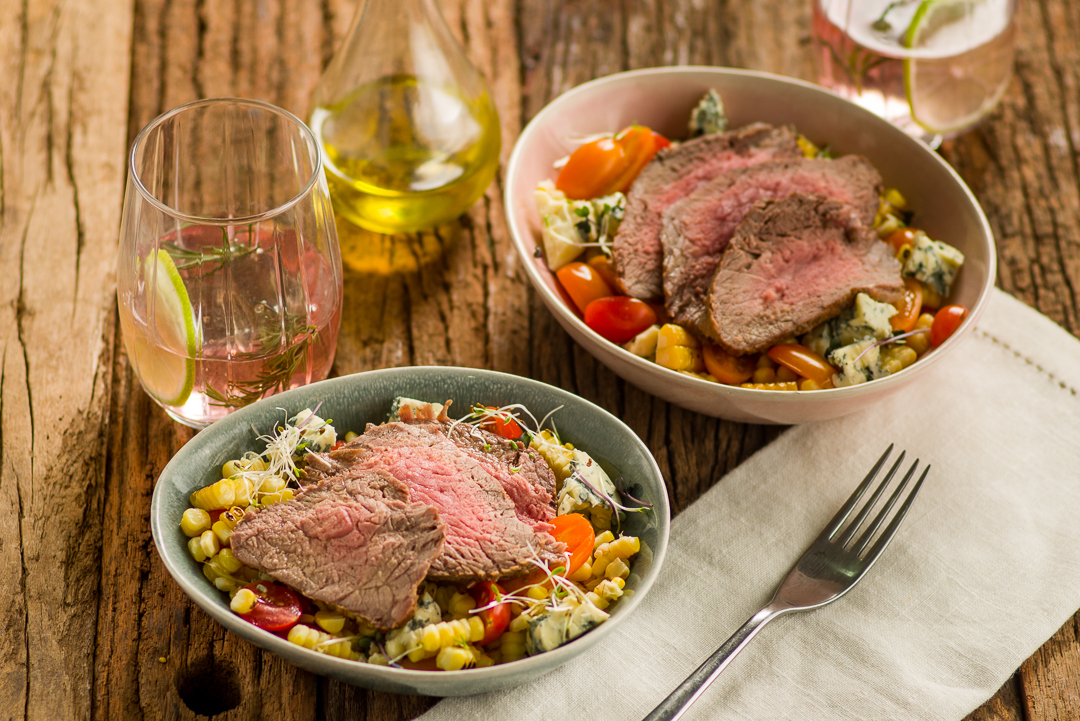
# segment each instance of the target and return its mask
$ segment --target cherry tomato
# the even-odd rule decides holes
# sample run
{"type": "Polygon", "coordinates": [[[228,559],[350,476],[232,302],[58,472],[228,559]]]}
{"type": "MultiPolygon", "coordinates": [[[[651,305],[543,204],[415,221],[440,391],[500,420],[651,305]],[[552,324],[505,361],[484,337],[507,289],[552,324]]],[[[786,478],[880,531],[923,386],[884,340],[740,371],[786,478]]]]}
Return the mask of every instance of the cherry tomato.
{"type": "Polygon", "coordinates": [[[238,615],[243,619],[262,629],[274,632],[284,631],[295,625],[301,616],[302,608],[299,599],[293,591],[282,585],[267,581],[257,581],[245,587],[255,593],[257,597],[254,607],[247,613],[238,615]]]}
{"type": "Polygon", "coordinates": [[[918,232],[911,228],[899,228],[891,233],[884,241],[893,247],[894,252],[898,252],[904,244],[913,245],[918,232]]]}
{"type": "MultiPolygon", "coordinates": [[[[501,603],[477,613],[484,623],[485,633],[478,645],[488,645],[503,634],[510,622],[511,611],[509,603],[501,603]]],[[[488,581],[476,583],[469,591],[476,602],[477,607],[487,606],[505,593],[504,589],[498,584],[488,581]]]]}
{"type": "Polygon", "coordinates": [[[568,308],[578,317],[583,319],[583,314],[577,307],[573,299],[556,276],[555,283],[555,287],[560,297],[568,308]]]}
{"type": "Polygon", "coordinates": [[[611,258],[602,254],[591,258],[588,262],[612,289],[618,288],[618,281],[613,262],[611,258]]]}
{"type": "Polygon", "coordinates": [[[337,450],[345,445],[346,441],[344,439],[340,439],[332,446],[330,450],[333,451],[337,450]]]}
{"type": "Polygon", "coordinates": [[[932,347],[938,347],[954,333],[966,316],[967,310],[963,305],[947,305],[939,310],[935,315],[930,332],[930,343],[932,347]]]}
{"type": "Polygon", "coordinates": [[[592,554],[595,541],[595,532],[590,522],[581,514],[573,513],[556,516],[551,522],[555,527],[551,534],[559,541],[565,544],[570,555],[569,567],[563,575],[570,575],[577,571],[589,558],[592,554]]]}
{"type": "Polygon", "coordinates": [[[581,146],[571,154],[567,162],[560,171],[556,181],[556,188],[572,199],[587,199],[604,195],[604,190],[626,165],[625,153],[621,145],[613,138],[602,138],[581,146]]]}
{"type": "Polygon", "coordinates": [[[623,130],[613,138],[602,138],[579,147],[570,157],[561,170],[556,181],[556,187],[572,199],[586,199],[626,191],[643,168],[652,158],[659,149],[670,144],[666,139],[643,126],[634,125],[623,130]]]}
{"type": "Polygon", "coordinates": [[[556,273],[557,278],[573,300],[577,309],[583,314],[589,303],[599,298],[613,296],[614,292],[592,266],[581,262],[571,262],[561,267],[556,273]]]}
{"type": "Polygon", "coordinates": [[[653,136],[657,151],[667,148],[671,146],[671,141],[665,137],[653,131],[653,136]]]}
{"type": "Polygon", "coordinates": [[[921,311],[923,294],[922,285],[918,280],[907,276],[904,280],[905,288],[901,302],[897,307],[897,313],[890,318],[890,325],[894,331],[907,332],[913,329],[921,311]]]}
{"type": "Polygon", "coordinates": [[[640,300],[624,296],[613,296],[594,300],[585,309],[585,323],[602,337],[616,344],[624,344],[652,325],[656,323],[656,314],[648,304],[640,300]]]}
{"type": "MultiPolygon", "coordinates": [[[[518,423],[513,418],[508,416],[505,420],[499,417],[494,417],[481,424],[481,427],[494,433],[504,438],[515,440],[521,436],[523,432],[518,423]]],[[[485,407],[489,410],[498,410],[493,407],[485,407]]]]}
{"type": "Polygon", "coordinates": [[[756,360],[754,356],[733,356],[718,346],[712,345],[706,345],[703,350],[703,356],[706,368],[710,374],[723,384],[736,385],[749,381],[756,368],[756,360]]]}
{"type": "Polygon", "coordinates": [[[798,375],[822,384],[831,379],[837,370],[823,358],[808,348],[800,344],[782,344],[771,347],[767,354],[773,361],[787,368],[798,375]]]}

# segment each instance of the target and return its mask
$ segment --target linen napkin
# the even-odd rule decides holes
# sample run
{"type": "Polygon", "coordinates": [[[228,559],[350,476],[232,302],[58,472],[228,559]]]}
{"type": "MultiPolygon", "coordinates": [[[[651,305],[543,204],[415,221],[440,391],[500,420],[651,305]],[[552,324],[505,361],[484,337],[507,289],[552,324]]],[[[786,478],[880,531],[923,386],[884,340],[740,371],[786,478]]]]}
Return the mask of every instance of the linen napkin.
{"type": "Polygon", "coordinates": [[[642,718],[760,607],[891,441],[914,457],[933,467],[896,538],[869,573],[848,595],[819,610],[782,617],[768,624],[688,712],[686,719],[838,720],[960,719],[991,697],[1013,672],[1080,608],[1080,442],[1080,343],[1048,319],[998,290],[974,332],[924,379],[869,410],[832,421],[794,427],[728,475],[674,521],[667,558],[652,591],[619,632],[576,659],[532,683],[499,693],[443,700],[423,717],[426,721],[503,718],[549,720],[583,716],[593,721],[642,718]]]}

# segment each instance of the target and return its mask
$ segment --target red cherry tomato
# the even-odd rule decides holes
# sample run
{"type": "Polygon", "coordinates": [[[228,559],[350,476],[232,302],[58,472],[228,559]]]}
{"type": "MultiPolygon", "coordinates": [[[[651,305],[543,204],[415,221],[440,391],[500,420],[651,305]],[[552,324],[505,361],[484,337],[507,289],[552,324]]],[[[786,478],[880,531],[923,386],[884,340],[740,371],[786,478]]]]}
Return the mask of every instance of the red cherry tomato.
{"type": "Polygon", "coordinates": [[[572,199],[586,199],[626,191],[643,168],[660,148],[667,147],[671,143],[646,127],[634,125],[623,130],[613,138],[604,138],[582,145],[572,154],[561,170],[556,181],[556,187],[572,199]]]}
{"type": "MultiPolygon", "coordinates": [[[[485,625],[485,633],[483,637],[478,643],[482,645],[490,644],[501,635],[509,625],[511,613],[509,603],[500,603],[477,613],[485,625]]],[[[470,589],[470,593],[475,601],[477,607],[486,606],[505,594],[503,588],[494,582],[486,581],[477,583],[470,589]]]]}
{"type": "Polygon", "coordinates": [[[653,136],[657,151],[667,148],[671,146],[671,141],[659,134],[653,131],[653,136]]]}
{"type": "Polygon", "coordinates": [[[617,344],[624,344],[652,325],[656,323],[656,314],[648,304],[640,300],[624,296],[613,296],[594,300],[585,309],[585,323],[593,330],[606,339],[617,344]]]}
{"type": "Polygon", "coordinates": [[[614,292],[592,266],[581,262],[571,262],[561,267],[556,273],[556,277],[573,300],[577,310],[583,313],[589,304],[598,298],[613,296],[614,292]]]}
{"type": "Polygon", "coordinates": [[[966,316],[967,311],[964,306],[956,305],[947,305],[936,312],[930,332],[930,342],[932,347],[938,347],[953,334],[963,321],[966,316]]]}
{"type": "Polygon", "coordinates": [[[301,604],[296,594],[285,586],[267,581],[257,581],[245,587],[255,593],[257,597],[254,607],[247,613],[238,615],[243,619],[262,629],[274,632],[285,631],[296,624],[302,612],[301,604]]]}
{"type": "Polygon", "coordinates": [[[577,571],[589,558],[592,554],[595,541],[595,532],[590,522],[581,514],[573,513],[557,516],[551,522],[555,527],[551,534],[559,541],[565,544],[570,555],[569,567],[562,575],[570,575],[577,571]]]}
{"type": "MultiPolygon", "coordinates": [[[[523,432],[518,423],[511,417],[507,416],[507,418],[494,417],[482,423],[481,427],[494,433],[504,438],[515,440],[521,436],[523,432]]],[[[485,407],[489,410],[498,410],[493,407],[485,407]]]]}
{"type": "Polygon", "coordinates": [[[798,375],[814,381],[819,384],[823,384],[830,380],[837,370],[823,358],[808,348],[800,344],[783,344],[771,347],[767,354],[773,361],[787,368],[798,375]]]}
{"type": "Polygon", "coordinates": [[[712,345],[706,345],[703,350],[703,357],[706,368],[710,374],[720,382],[729,385],[737,385],[749,381],[756,368],[756,356],[733,356],[718,346],[712,345]]]}
{"type": "Polygon", "coordinates": [[[330,450],[333,451],[337,450],[343,446],[344,446],[346,442],[344,439],[340,439],[342,440],[339,440],[332,446],[330,450]]]}
{"type": "Polygon", "coordinates": [[[891,233],[884,241],[893,247],[894,252],[898,252],[903,245],[913,245],[919,231],[909,228],[899,228],[891,233]]]}
{"type": "Polygon", "coordinates": [[[896,308],[898,312],[890,318],[890,325],[894,331],[907,332],[914,328],[921,311],[923,294],[922,285],[918,280],[907,276],[904,280],[905,288],[902,300],[896,308]]]}

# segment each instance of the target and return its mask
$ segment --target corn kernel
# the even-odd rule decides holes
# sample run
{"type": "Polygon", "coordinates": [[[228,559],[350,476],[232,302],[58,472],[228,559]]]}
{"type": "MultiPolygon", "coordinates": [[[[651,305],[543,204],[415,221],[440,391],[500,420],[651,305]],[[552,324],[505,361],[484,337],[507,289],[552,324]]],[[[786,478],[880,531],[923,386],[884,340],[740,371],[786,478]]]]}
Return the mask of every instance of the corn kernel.
{"type": "Polygon", "coordinates": [[[798,377],[792,370],[784,366],[777,367],[775,374],[775,380],[778,382],[788,382],[797,381],[798,377]]]}
{"type": "Polygon", "coordinates": [[[315,614],[314,619],[318,626],[328,633],[335,634],[340,633],[344,627],[346,618],[341,614],[334,611],[320,610],[315,614]]]}
{"type": "Polygon", "coordinates": [[[774,383],[777,379],[777,373],[772,367],[758,367],[754,372],[752,378],[753,383],[757,384],[774,383]]]}
{"type": "Polygon", "coordinates": [[[760,390],[779,391],[797,391],[798,387],[796,382],[775,382],[765,383],[755,382],[753,383],[744,383],[739,386],[744,388],[760,390]]]}
{"type": "MultiPolygon", "coordinates": [[[[511,632],[519,632],[523,633],[529,626],[529,622],[531,618],[528,614],[522,613],[512,619],[508,627],[511,632]]],[[[507,635],[504,632],[504,637],[507,635]]],[[[524,645],[524,640],[522,642],[524,645]]]]}
{"type": "Polygon", "coordinates": [[[629,569],[626,563],[621,558],[615,558],[606,568],[604,574],[605,578],[610,579],[617,577],[621,577],[624,578],[629,575],[629,569]]]}
{"type": "Polygon", "coordinates": [[[196,537],[201,535],[204,531],[209,529],[211,525],[211,519],[209,513],[205,510],[197,508],[189,508],[184,511],[180,525],[183,532],[189,537],[196,537]]]}
{"type": "Polygon", "coordinates": [[[211,527],[211,530],[217,538],[221,546],[228,546],[230,538],[233,532],[231,527],[225,522],[221,520],[217,520],[211,527]]]}
{"type": "Polygon", "coordinates": [[[294,493],[292,489],[286,488],[275,493],[267,494],[260,498],[260,504],[263,506],[268,506],[280,502],[293,500],[294,496],[294,493]]]}
{"type": "Polygon", "coordinates": [[[658,350],[671,347],[681,346],[693,348],[700,348],[700,342],[684,328],[676,324],[669,323],[662,326],[658,334],[657,345],[658,350]]]}
{"type": "Polygon", "coordinates": [[[233,574],[240,570],[243,565],[240,560],[236,558],[230,548],[222,548],[215,558],[220,566],[229,574],[233,574]]]}
{"type": "Polygon", "coordinates": [[[656,363],[661,366],[673,370],[687,370],[699,372],[705,369],[702,353],[699,349],[686,346],[672,346],[658,350],[656,354],[656,363]]]}
{"type": "Polygon", "coordinates": [[[216,588],[220,591],[230,593],[234,593],[242,586],[233,579],[223,576],[218,576],[213,582],[216,588]]]}
{"type": "Polygon", "coordinates": [[[756,364],[756,368],[770,368],[775,369],[777,365],[767,354],[763,353],[758,358],[756,364]]]}
{"type": "Polygon", "coordinates": [[[476,601],[469,595],[456,592],[451,597],[447,610],[454,619],[465,618],[472,609],[476,607],[476,601]]]}
{"type": "MultiPolygon", "coordinates": [[[[911,349],[919,356],[925,353],[930,347],[928,331],[909,336],[906,340],[907,347],[911,349]]],[[[932,325],[934,316],[928,313],[924,313],[919,316],[916,322],[914,330],[928,330],[932,325]]]]}
{"type": "Polygon", "coordinates": [[[200,535],[199,540],[203,552],[206,558],[212,558],[217,552],[221,550],[221,545],[218,538],[212,530],[207,530],[200,535]]]}
{"type": "Polygon", "coordinates": [[[389,665],[389,661],[383,654],[379,652],[375,652],[368,657],[367,662],[374,665],[387,666],[389,665]]]}
{"type": "Polygon", "coordinates": [[[614,541],[614,534],[610,530],[606,530],[595,536],[594,547],[594,552],[600,545],[614,541]]]}
{"type": "Polygon", "coordinates": [[[906,199],[904,197],[897,189],[891,188],[885,190],[883,197],[885,201],[894,207],[900,210],[906,209],[907,205],[906,199]]]}
{"type": "Polygon", "coordinates": [[[189,540],[188,545],[188,549],[192,556],[197,562],[201,563],[206,560],[207,557],[203,550],[200,537],[194,537],[189,540]]]}
{"type": "Polygon", "coordinates": [[[595,591],[591,591],[586,594],[586,598],[595,606],[603,611],[610,605],[607,600],[599,595],[595,591]]]}
{"type": "Polygon", "coordinates": [[[353,440],[359,436],[354,432],[350,431],[345,434],[345,442],[347,443],[353,440]]]}
{"type": "Polygon", "coordinates": [[[245,588],[240,588],[233,597],[230,603],[231,610],[239,614],[244,614],[250,612],[257,601],[258,597],[252,590],[245,588]]]}
{"type": "Polygon", "coordinates": [[[527,596],[535,600],[543,600],[547,598],[549,594],[549,590],[541,586],[532,586],[527,592],[527,596]]]}
{"type": "Polygon", "coordinates": [[[578,582],[584,581],[591,577],[592,573],[591,565],[589,562],[585,562],[574,572],[567,577],[569,581],[578,582]]]}
{"type": "Polygon", "coordinates": [[[437,657],[436,664],[439,669],[450,671],[459,670],[474,662],[472,655],[467,649],[457,647],[441,648],[437,657]]]}

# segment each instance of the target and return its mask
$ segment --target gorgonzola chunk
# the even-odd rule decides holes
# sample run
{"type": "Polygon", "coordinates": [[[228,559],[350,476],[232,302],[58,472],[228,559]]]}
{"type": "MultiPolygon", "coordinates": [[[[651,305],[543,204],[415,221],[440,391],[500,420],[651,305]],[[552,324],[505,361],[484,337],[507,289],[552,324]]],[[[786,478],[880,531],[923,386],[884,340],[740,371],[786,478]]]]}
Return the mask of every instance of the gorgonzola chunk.
{"type": "Polygon", "coordinates": [[[852,307],[843,312],[831,322],[833,340],[831,345],[845,346],[867,338],[878,340],[884,340],[892,335],[892,329],[889,320],[897,311],[892,305],[875,301],[864,293],[858,293],[852,307]]]}
{"type": "Polygon", "coordinates": [[[930,239],[926,234],[919,232],[916,237],[910,253],[903,264],[903,274],[914,278],[931,287],[942,296],[948,296],[957,272],[964,261],[964,256],[961,251],[943,242],[930,239]]]}
{"type": "Polygon", "coordinates": [[[306,443],[307,450],[315,452],[328,452],[337,441],[336,432],[333,426],[328,424],[325,420],[316,415],[309,409],[304,409],[288,420],[290,424],[295,426],[303,422],[305,424],[301,432],[301,443],[306,443]]]}
{"type": "Polygon", "coordinates": [[[834,365],[840,368],[840,372],[833,375],[834,386],[841,387],[859,384],[888,374],[881,366],[881,358],[880,347],[875,346],[872,337],[861,341],[841,347],[829,353],[828,360],[834,365]]]}
{"type": "Polygon", "coordinates": [[[689,123],[689,134],[691,138],[723,132],[727,129],[727,120],[722,100],[716,91],[710,89],[697,105],[691,112],[689,123]]]}
{"type": "Polygon", "coordinates": [[[603,530],[610,529],[613,507],[589,487],[589,485],[599,490],[618,503],[620,500],[613,482],[599,465],[585,452],[575,448],[571,462],[574,470],[564,481],[557,497],[558,505],[558,514],[579,513],[589,519],[596,528],[603,530]]]}

